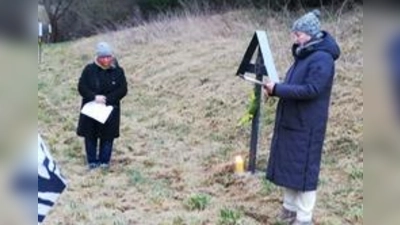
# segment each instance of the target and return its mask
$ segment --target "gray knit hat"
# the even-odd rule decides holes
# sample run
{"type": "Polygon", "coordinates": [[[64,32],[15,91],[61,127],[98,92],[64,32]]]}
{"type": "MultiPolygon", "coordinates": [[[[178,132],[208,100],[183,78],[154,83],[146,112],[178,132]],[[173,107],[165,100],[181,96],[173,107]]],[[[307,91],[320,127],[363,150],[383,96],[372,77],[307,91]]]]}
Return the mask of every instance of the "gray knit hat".
{"type": "Polygon", "coordinates": [[[111,47],[108,43],[104,42],[99,42],[96,47],[96,55],[97,57],[108,56],[112,56],[112,54],[113,56],[111,47]]]}
{"type": "Polygon", "coordinates": [[[293,32],[298,31],[303,32],[313,37],[318,36],[321,32],[321,24],[319,19],[321,14],[319,10],[316,9],[304,15],[294,22],[292,29],[293,32]]]}

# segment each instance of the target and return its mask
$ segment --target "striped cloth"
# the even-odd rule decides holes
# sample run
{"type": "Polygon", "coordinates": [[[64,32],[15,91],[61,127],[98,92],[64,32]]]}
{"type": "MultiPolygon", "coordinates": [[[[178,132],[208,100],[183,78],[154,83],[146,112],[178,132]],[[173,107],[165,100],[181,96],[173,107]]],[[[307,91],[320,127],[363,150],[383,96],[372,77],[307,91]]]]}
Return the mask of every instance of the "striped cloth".
{"type": "Polygon", "coordinates": [[[48,213],[54,205],[61,193],[65,190],[66,186],[66,182],[61,174],[59,169],[53,159],[49,151],[39,134],[38,136],[38,224],[42,223],[48,213]]]}

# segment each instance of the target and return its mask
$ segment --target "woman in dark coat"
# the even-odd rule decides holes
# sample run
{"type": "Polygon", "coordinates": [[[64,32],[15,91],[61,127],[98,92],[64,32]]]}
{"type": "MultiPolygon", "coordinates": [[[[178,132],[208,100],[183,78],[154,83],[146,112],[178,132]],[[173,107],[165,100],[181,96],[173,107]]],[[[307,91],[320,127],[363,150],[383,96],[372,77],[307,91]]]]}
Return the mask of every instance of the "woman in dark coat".
{"type": "Polygon", "coordinates": [[[335,40],[328,32],[320,30],[319,11],[315,10],[303,16],[294,23],[292,30],[294,35],[295,43],[292,48],[294,63],[289,70],[283,83],[278,84],[268,81],[265,85],[265,91],[267,95],[275,96],[280,98],[277,109],[276,120],[267,171],[267,179],[284,188],[283,208],[279,219],[290,224],[303,225],[312,224],[312,214],[316,199],[316,191],[319,177],[321,158],[328,118],[328,112],[335,70],[335,61],[339,58],[340,50],[335,40]]]}
{"type": "Polygon", "coordinates": [[[113,146],[114,139],[119,137],[120,123],[120,115],[121,111],[120,102],[123,97],[127,94],[127,83],[124,71],[118,64],[112,53],[111,47],[106,42],[101,42],[97,45],[96,54],[96,58],[94,62],[89,64],[85,67],[79,80],[78,90],[82,98],[82,108],[86,103],[94,101],[99,104],[103,104],[114,107],[107,121],[103,124],[85,115],[80,114],[79,122],[77,132],[79,136],[84,137],[87,160],[88,165],[90,170],[99,166],[105,168],[109,167],[113,146]]]}
{"type": "Polygon", "coordinates": [[[394,103],[398,120],[399,122],[400,120],[400,31],[396,31],[396,32],[390,41],[388,47],[389,45],[388,51],[388,55],[390,71],[391,75],[390,76],[390,80],[392,85],[391,90],[392,90],[394,103]]]}

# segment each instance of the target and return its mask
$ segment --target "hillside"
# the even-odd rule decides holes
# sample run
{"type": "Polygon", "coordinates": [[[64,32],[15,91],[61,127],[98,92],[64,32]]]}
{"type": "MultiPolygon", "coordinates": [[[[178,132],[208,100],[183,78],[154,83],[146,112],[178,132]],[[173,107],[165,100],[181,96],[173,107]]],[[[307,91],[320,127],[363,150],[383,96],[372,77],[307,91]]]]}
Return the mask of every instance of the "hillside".
{"type": "MultiPolygon", "coordinates": [[[[291,39],[289,31],[290,18],[275,17],[264,12],[256,11],[239,11],[207,17],[199,16],[173,17],[139,27],[114,32],[72,42],[46,46],[44,50],[43,63],[39,65],[38,86],[38,126],[51,148],[70,184],[69,190],[61,198],[59,204],[48,218],[48,224],[69,225],[126,225],[230,224],[229,219],[235,220],[236,216],[246,225],[276,224],[274,218],[280,206],[281,197],[278,189],[262,179],[263,174],[252,177],[238,178],[232,176],[229,165],[237,154],[247,156],[250,127],[237,127],[240,118],[244,115],[252,87],[234,76],[246,48],[255,30],[259,29],[267,31],[278,71],[283,77],[292,60],[290,53],[291,39]],[[120,63],[125,69],[129,84],[129,95],[123,100],[122,136],[116,143],[111,170],[107,172],[95,171],[88,173],[84,164],[83,143],[75,134],[80,102],[76,87],[79,75],[84,65],[92,60],[95,43],[100,40],[106,40],[114,46],[120,63]],[[210,200],[203,211],[193,210],[201,203],[207,203],[206,199],[210,200]]],[[[337,37],[342,49],[342,57],[338,62],[322,171],[318,205],[316,211],[317,224],[362,224],[363,216],[363,54],[363,10],[361,8],[336,19],[326,19],[324,27],[337,37]]],[[[263,105],[263,119],[258,166],[259,170],[265,170],[271,135],[274,102],[263,105]]]]}

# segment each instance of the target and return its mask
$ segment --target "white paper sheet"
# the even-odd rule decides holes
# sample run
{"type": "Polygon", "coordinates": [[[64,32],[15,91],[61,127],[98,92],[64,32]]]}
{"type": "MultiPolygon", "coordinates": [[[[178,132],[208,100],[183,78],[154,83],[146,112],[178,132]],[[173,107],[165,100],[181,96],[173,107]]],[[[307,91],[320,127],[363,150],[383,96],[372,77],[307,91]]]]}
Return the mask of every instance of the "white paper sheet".
{"type": "Polygon", "coordinates": [[[263,86],[264,86],[264,83],[263,82],[253,78],[243,75],[239,77],[241,77],[241,78],[252,83],[257,84],[263,86]]]}
{"type": "Polygon", "coordinates": [[[113,109],[113,107],[111,106],[107,106],[103,104],[95,103],[97,102],[91,101],[93,102],[86,103],[83,107],[81,111],[81,113],[96,120],[101,123],[104,124],[107,120],[111,113],[113,109]]]}

